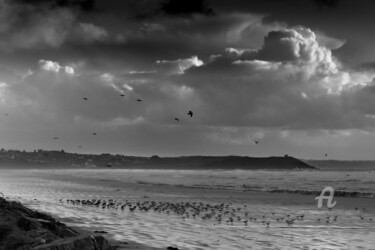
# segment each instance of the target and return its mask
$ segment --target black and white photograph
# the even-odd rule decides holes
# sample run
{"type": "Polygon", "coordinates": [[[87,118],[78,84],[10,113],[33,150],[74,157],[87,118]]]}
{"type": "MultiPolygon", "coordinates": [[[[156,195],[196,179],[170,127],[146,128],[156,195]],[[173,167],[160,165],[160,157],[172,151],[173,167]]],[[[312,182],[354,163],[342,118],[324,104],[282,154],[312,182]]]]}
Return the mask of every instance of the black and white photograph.
{"type": "Polygon", "coordinates": [[[375,0],[0,0],[0,250],[295,250],[369,250],[375,248],[375,0]]]}

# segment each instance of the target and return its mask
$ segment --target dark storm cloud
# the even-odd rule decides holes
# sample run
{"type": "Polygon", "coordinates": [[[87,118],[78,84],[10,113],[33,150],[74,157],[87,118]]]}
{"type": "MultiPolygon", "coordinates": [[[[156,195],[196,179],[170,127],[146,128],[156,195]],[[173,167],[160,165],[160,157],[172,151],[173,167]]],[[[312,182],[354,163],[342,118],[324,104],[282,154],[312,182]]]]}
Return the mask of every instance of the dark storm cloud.
{"type": "Polygon", "coordinates": [[[339,6],[339,1],[337,0],[311,0],[320,8],[328,7],[329,8],[335,8],[339,6]]]}
{"type": "Polygon", "coordinates": [[[16,3],[30,5],[41,5],[45,7],[56,8],[77,8],[84,11],[91,11],[95,10],[95,0],[12,0],[16,3]]]}
{"type": "Polygon", "coordinates": [[[91,1],[25,1],[13,1],[5,0],[0,2],[0,39],[0,49],[7,52],[13,52],[19,50],[24,50],[50,48],[59,48],[68,41],[72,43],[90,43],[98,41],[100,42],[108,38],[108,33],[104,28],[89,22],[81,22],[79,16],[85,11],[91,10],[89,6],[94,3],[91,1]]]}
{"type": "Polygon", "coordinates": [[[215,15],[215,12],[208,2],[204,0],[144,0],[117,1],[115,0],[104,1],[98,0],[98,8],[102,9],[108,12],[120,12],[125,15],[127,19],[134,19],[143,21],[165,16],[178,17],[188,18],[194,15],[200,15],[211,16],[215,15]]]}
{"type": "Polygon", "coordinates": [[[31,6],[27,6],[23,4],[19,4],[9,1],[0,1],[0,18],[1,22],[0,27],[0,34],[1,40],[0,44],[3,50],[11,50],[14,48],[25,48],[36,47],[41,44],[45,44],[54,47],[61,45],[67,34],[67,31],[74,20],[75,14],[69,10],[65,9],[56,9],[52,10],[48,8],[42,8],[31,6]]]}
{"type": "Polygon", "coordinates": [[[165,0],[161,5],[161,10],[164,14],[169,15],[185,16],[189,16],[193,14],[201,14],[209,16],[215,15],[215,12],[209,5],[205,0],[165,0]]]}
{"type": "MultiPolygon", "coordinates": [[[[121,27],[111,28],[108,23],[80,21],[77,17],[62,27],[68,27],[57,34],[55,39],[46,40],[35,31],[31,37],[36,36],[35,43],[30,45],[30,49],[17,51],[15,47],[13,54],[2,57],[7,63],[17,60],[18,57],[22,57],[22,61],[32,64],[42,58],[54,60],[67,64],[82,61],[85,66],[81,69],[90,70],[128,71],[145,70],[152,70],[153,63],[158,60],[174,61],[179,58],[188,58],[197,54],[203,60],[227,47],[243,47],[247,45],[261,46],[263,36],[272,26],[262,26],[261,21],[262,16],[246,14],[226,14],[221,16],[209,17],[201,15],[186,19],[178,17],[161,17],[152,21],[143,22],[124,21],[121,27]],[[57,41],[51,45],[45,42],[57,41]],[[36,51],[35,47],[43,48],[36,51]]],[[[9,37],[13,37],[13,32],[7,33],[8,37],[3,42],[11,48],[28,41],[35,41],[31,39],[22,39],[13,43],[5,43],[9,37]]],[[[14,36],[20,36],[21,32],[14,32],[14,36]]],[[[35,28],[42,26],[35,24],[35,28]]],[[[55,33],[46,33],[50,36],[55,33]]],[[[50,27],[55,27],[56,22],[50,27]]]]}

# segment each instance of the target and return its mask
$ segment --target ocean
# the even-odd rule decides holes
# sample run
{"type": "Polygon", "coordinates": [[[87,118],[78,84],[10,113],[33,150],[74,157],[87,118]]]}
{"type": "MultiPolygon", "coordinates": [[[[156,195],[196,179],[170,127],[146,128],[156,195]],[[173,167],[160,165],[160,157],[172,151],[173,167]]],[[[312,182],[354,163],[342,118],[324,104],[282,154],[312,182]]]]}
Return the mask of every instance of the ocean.
{"type": "Polygon", "coordinates": [[[132,170],[110,169],[60,169],[0,170],[0,192],[10,199],[17,200],[34,209],[49,213],[68,225],[108,232],[107,237],[123,242],[134,241],[156,247],[174,246],[183,249],[371,249],[375,249],[375,169],[367,168],[355,171],[346,169],[333,169],[326,168],[318,171],[299,171],[199,170],[132,170]],[[315,198],[325,186],[332,186],[335,192],[334,200],[338,203],[331,210],[326,207],[318,208],[315,198]],[[82,204],[81,200],[100,201],[100,205],[82,204]],[[103,200],[118,205],[103,206],[103,200]]]}

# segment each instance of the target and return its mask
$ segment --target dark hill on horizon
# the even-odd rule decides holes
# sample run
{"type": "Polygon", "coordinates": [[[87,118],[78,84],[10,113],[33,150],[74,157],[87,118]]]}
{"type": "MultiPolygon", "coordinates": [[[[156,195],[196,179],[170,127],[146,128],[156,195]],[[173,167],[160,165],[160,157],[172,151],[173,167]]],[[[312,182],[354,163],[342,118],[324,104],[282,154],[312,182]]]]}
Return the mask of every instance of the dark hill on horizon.
{"type": "Polygon", "coordinates": [[[228,169],[226,170],[236,169],[317,169],[316,168],[297,159],[289,156],[277,157],[276,156],[268,157],[226,156],[192,156],[170,157],[161,157],[157,156],[147,157],[143,157],[107,154],[87,154],[69,153],[62,151],[54,151],[36,150],[32,152],[13,150],[0,150],[0,168],[95,168],[112,168],[135,169],[193,169],[197,170],[202,169],[228,169]]]}
{"type": "Polygon", "coordinates": [[[269,157],[258,157],[236,156],[186,156],[184,157],[165,157],[161,158],[157,157],[151,157],[147,165],[151,164],[152,168],[172,166],[178,166],[179,169],[242,169],[246,170],[255,169],[317,169],[295,158],[289,156],[279,157],[275,156],[269,157]]]}

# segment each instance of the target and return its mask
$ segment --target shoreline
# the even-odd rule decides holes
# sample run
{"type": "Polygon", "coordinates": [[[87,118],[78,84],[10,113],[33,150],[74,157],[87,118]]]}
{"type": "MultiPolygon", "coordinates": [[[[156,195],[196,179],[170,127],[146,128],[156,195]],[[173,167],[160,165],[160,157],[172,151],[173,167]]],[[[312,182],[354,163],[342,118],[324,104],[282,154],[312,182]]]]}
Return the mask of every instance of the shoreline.
{"type": "MultiPolygon", "coordinates": [[[[344,235],[348,242],[355,244],[357,239],[363,239],[363,235],[356,233],[366,227],[373,230],[373,224],[368,220],[375,215],[375,199],[368,198],[334,197],[337,204],[332,210],[328,210],[324,204],[322,209],[318,209],[316,195],[277,193],[259,191],[181,186],[177,180],[181,177],[178,172],[172,175],[168,172],[167,177],[176,178],[167,185],[160,180],[154,183],[147,182],[147,178],[139,178],[138,171],[117,175],[122,171],[99,171],[95,173],[83,171],[21,171],[3,172],[4,184],[1,189],[10,199],[19,201],[27,207],[46,213],[78,231],[107,231],[102,236],[106,237],[113,246],[118,246],[118,249],[163,249],[174,245],[180,249],[214,249],[218,244],[217,239],[222,240],[219,245],[225,245],[227,249],[237,249],[236,245],[261,246],[257,238],[276,244],[281,238],[284,246],[291,246],[287,239],[297,233],[301,238],[295,241],[311,246],[316,246],[315,239],[303,237],[311,231],[333,233],[333,239],[345,244],[344,235]],[[218,227],[214,219],[205,220],[203,214],[196,219],[177,213],[173,208],[185,206],[192,216],[192,210],[185,204],[206,204],[200,208],[202,213],[206,213],[203,207],[213,208],[224,204],[228,212],[242,210],[236,214],[241,217],[241,221],[234,220],[234,226],[227,223],[229,215],[222,214],[224,218],[218,227]],[[297,217],[295,228],[301,231],[290,230],[285,221],[275,220],[288,215],[297,217]],[[329,216],[339,216],[338,222],[331,221],[328,225],[325,221],[317,220],[329,216]],[[270,229],[260,222],[264,215],[271,223],[270,229]],[[251,221],[246,228],[243,224],[250,216],[260,221],[251,221]],[[160,204],[159,210],[148,209],[153,204],[160,204]],[[304,222],[298,218],[300,214],[306,215],[304,222]],[[355,233],[349,232],[351,227],[358,229],[355,233]],[[250,238],[240,238],[245,232],[250,238]],[[101,205],[92,205],[101,199],[101,205]],[[163,211],[165,204],[169,210],[163,211]],[[147,210],[141,209],[144,203],[147,210]],[[138,207],[133,214],[134,206],[138,207]],[[127,203],[125,209],[120,208],[127,203]],[[282,238],[285,233],[288,237],[282,238]],[[250,215],[244,213],[245,209],[250,215]]],[[[145,176],[152,178],[156,177],[152,171],[145,176]]],[[[223,214],[217,208],[214,213],[223,214]]],[[[368,243],[357,244],[362,247],[368,243]]],[[[223,181],[222,185],[229,184],[223,181]]]]}
{"type": "MultiPolygon", "coordinates": [[[[315,196],[310,195],[290,194],[279,194],[269,193],[265,195],[260,192],[225,192],[228,198],[227,203],[237,202],[238,207],[243,206],[240,204],[247,204],[251,206],[255,204],[262,204],[263,207],[273,207],[268,212],[267,216],[273,212],[284,215],[292,211],[296,211],[296,214],[304,214],[310,218],[321,216],[339,215],[339,217],[350,216],[359,218],[364,212],[368,215],[370,213],[375,215],[375,199],[360,198],[336,197],[334,199],[338,204],[331,210],[324,207],[318,210],[315,196]],[[288,210],[290,209],[285,210],[285,207],[293,207],[296,209],[288,210]]],[[[153,247],[138,242],[125,240],[129,244],[123,244],[124,240],[114,240],[109,237],[108,240],[114,246],[118,246],[118,250],[132,249],[147,250],[166,249],[167,245],[157,247],[153,247]]],[[[308,230],[309,226],[295,227],[290,227],[286,225],[279,225],[277,226],[272,226],[273,230],[277,230],[276,227],[287,228],[292,231],[299,230],[308,230]]],[[[319,228],[319,230],[333,230],[335,227],[328,226],[323,223],[320,227],[314,224],[311,228],[315,230],[319,228]]],[[[186,202],[193,202],[193,200],[197,202],[204,201],[201,199],[182,199],[186,202]]],[[[207,228],[211,227],[216,230],[220,227],[211,223],[211,225],[202,226],[207,228]]],[[[208,203],[212,205],[218,205],[220,202],[215,202],[216,197],[208,203]]],[[[216,196],[215,192],[209,192],[204,194],[210,196],[216,196]]],[[[173,244],[178,243],[175,241],[166,239],[166,242],[173,244]]],[[[254,214],[258,217],[260,217],[259,211],[254,211],[254,214]]],[[[85,228],[78,228],[77,230],[85,231],[85,228]]],[[[227,226],[224,222],[223,229],[227,228],[227,226]]],[[[231,230],[236,228],[236,226],[231,226],[231,230]]],[[[350,228],[349,224],[344,226],[345,227],[350,228]]],[[[338,228],[339,231],[344,229],[342,228],[338,228]]],[[[368,228],[372,231],[375,228],[368,228]]],[[[111,235],[111,230],[107,232],[111,235]]],[[[136,203],[135,199],[132,204],[136,203]]],[[[179,249],[184,249],[186,248],[181,248],[178,246],[179,249]]],[[[212,190],[216,191],[220,192],[220,190],[212,190]]],[[[105,237],[110,236],[104,234],[105,237]]],[[[213,241],[211,246],[214,246],[213,241]]]]}
{"type": "Polygon", "coordinates": [[[86,229],[74,226],[70,226],[57,220],[52,216],[47,213],[41,212],[37,210],[31,209],[19,202],[0,197],[0,249],[8,250],[7,249],[37,250],[81,249],[77,247],[84,247],[84,249],[109,250],[140,249],[138,250],[157,250],[162,248],[156,248],[132,241],[122,242],[106,238],[105,233],[97,232],[92,232],[86,229]]]}
{"type": "Polygon", "coordinates": [[[44,250],[55,249],[77,249],[73,247],[83,246],[88,249],[109,250],[113,250],[114,249],[104,237],[100,235],[87,232],[79,232],[50,216],[37,210],[30,209],[19,202],[0,197],[0,249],[44,250]]]}

